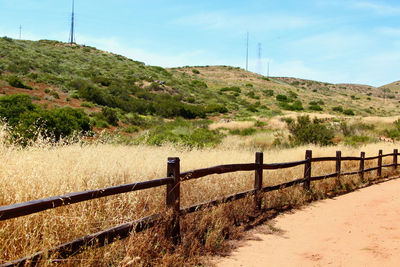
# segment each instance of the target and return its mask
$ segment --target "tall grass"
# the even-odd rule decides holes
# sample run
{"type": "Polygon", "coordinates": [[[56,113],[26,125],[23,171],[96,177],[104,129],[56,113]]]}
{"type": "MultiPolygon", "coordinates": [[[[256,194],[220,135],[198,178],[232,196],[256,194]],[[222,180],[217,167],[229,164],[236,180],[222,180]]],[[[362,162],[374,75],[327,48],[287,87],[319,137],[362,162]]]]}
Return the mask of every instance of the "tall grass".
{"type": "MultiPolygon", "coordinates": [[[[169,146],[158,147],[76,143],[71,145],[53,144],[39,141],[23,149],[0,141],[0,206],[73,192],[166,177],[167,157],[181,157],[181,171],[203,168],[221,164],[254,162],[254,151],[242,148],[221,147],[217,149],[191,150],[169,146]]],[[[165,187],[98,199],[42,212],[23,217],[0,222],[0,263],[16,259],[101,230],[151,214],[165,212],[165,187]]],[[[181,245],[175,247],[163,237],[163,226],[136,235],[100,249],[90,250],[59,263],[66,266],[93,266],[118,265],[125,266],[136,265],[141,266],[164,265],[194,265],[202,261],[199,255],[214,253],[226,249],[224,239],[238,237],[241,230],[255,213],[251,199],[245,199],[236,202],[186,216],[182,222],[183,239],[181,245]]],[[[254,172],[240,172],[221,175],[214,175],[183,183],[181,188],[182,206],[186,206],[251,189],[254,185],[254,172]]],[[[358,176],[312,183],[312,195],[305,193],[300,186],[266,194],[263,199],[264,207],[300,205],[311,198],[323,197],[327,191],[354,188],[360,183],[358,176]]],[[[336,150],[341,150],[344,156],[359,156],[360,151],[366,151],[367,157],[377,155],[379,149],[384,149],[385,154],[393,151],[393,144],[385,144],[370,145],[357,149],[346,147],[321,147],[310,146],[284,150],[264,151],[264,163],[284,162],[304,159],[305,149],[313,149],[313,156],[334,156],[336,150]]],[[[272,185],[302,177],[304,170],[302,166],[289,169],[264,172],[264,186],[272,185]]],[[[314,163],[312,175],[320,175],[334,172],[336,163],[314,163]]],[[[343,171],[358,170],[358,162],[343,164],[343,171]]],[[[7,137],[3,130],[0,135],[3,140],[7,137]]],[[[366,167],[377,164],[375,162],[367,162],[366,167]]],[[[51,264],[43,260],[42,265],[51,264]]],[[[383,163],[391,163],[391,158],[383,163]]]]}

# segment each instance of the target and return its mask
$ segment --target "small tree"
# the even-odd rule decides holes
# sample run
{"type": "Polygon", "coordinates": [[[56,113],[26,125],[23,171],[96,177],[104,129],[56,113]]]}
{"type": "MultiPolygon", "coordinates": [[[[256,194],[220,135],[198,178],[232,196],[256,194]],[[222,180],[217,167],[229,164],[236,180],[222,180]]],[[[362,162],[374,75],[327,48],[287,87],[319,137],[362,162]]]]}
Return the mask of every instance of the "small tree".
{"type": "Polygon", "coordinates": [[[299,145],[311,143],[313,144],[326,145],[332,144],[331,140],[334,136],[334,130],[330,127],[320,121],[316,117],[312,122],[309,116],[297,116],[297,122],[293,121],[288,123],[289,130],[291,133],[291,140],[294,145],[299,145]]]}

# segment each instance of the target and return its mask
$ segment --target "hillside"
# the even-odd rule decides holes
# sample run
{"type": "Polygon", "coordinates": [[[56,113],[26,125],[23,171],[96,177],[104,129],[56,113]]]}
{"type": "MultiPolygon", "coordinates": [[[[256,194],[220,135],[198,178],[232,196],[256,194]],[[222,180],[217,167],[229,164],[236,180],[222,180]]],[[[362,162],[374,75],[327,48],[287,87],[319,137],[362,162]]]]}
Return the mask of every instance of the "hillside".
{"type": "Polygon", "coordinates": [[[387,93],[385,98],[383,89],[367,85],[347,84],[333,84],[295,78],[277,77],[266,77],[237,68],[220,66],[213,66],[211,67],[190,67],[171,69],[171,72],[183,73],[188,76],[194,77],[206,83],[210,90],[219,90],[224,87],[229,86],[239,87],[243,90],[239,95],[241,99],[256,105],[259,101],[261,105],[266,107],[276,112],[285,112],[285,108],[276,98],[277,94],[285,95],[294,100],[300,100],[305,111],[311,112],[330,113],[339,115],[342,113],[331,110],[335,107],[340,107],[353,110],[356,115],[365,116],[375,115],[380,116],[393,116],[399,114],[397,110],[400,97],[399,92],[394,92],[389,96],[387,93]],[[316,105],[310,105],[310,102],[317,102],[321,109],[315,108],[316,105]],[[192,73],[194,69],[196,73],[192,73]]]}
{"type": "MultiPolygon", "coordinates": [[[[159,115],[163,117],[173,117],[180,114],[176,111],[164,112],[157,111],[157,107],[148,107],[149,99],[165,105],[167,96],[173,96],[172,101],[186,104],[188,109],[198,106],[209,107],[203,112],[210,113],[221,111],[216,105],[221,104],[228,109],[229,113],[247,116],[251,113],[260,113],[260,115],[272,115],[290,108],[277,101],[276,96],[280,94],[288,96],[289,100],[300,100],[305,111],[310,110],[309,101],[320,102],[319,106],[326,112],[332,113],[332,107],[337,106],[354,110],[357,115],[395,115],[399,97],[398,90],[386,94],[386,101],[383,88],[393,88],[395,84],[377,88],[371,86],[347,84],[332,84],[293,78],[268,78],[237,68],[223,66],[201,67],[190,67],[167,69],[152,66],[90,47],[77,45],[73,46],[60,42],[43,40],[36,42],[15,40],[7,38],[0,38],[0,70],[2,74],[0,82],[1,93],[7,94],[22,91],[7,84],[8,76],[15,74],[35,90],[21,90],[33,96],[36,101],[49,104],[79,106],[82,101],[89,101],[95,104],[119,108],[126,112],[133,112],[159,115]],[[57,91],[59,98],[55,94],[51,91],[57,91]]],[[[318,111],[318,109],[310,107],[312,112],[318,111]]],[[[185,117],[192,117],[189,113],[185,117]]]]}
{"type": "MultiPolygon", "coordinates": [[[[0,39],[0,95],[12,95],[21,93],[29,95],[34,104],[38,104],[44,111],[37,107],[32,106],[33,117],[42,118],[40,114],[45,114],[56,122],[65,120],[57,116],[83,116],[61,110],[53,110],[54,107],[70,107],[82,109],[90,120],[90,124],[96,132],[107,127],[124,135],[138,137],[135,142],[144,142],[157,145],[166,142],[181,142],[193,146],[208,144],[213,145],[219,142],[226,131],[210,130],[208,126],[212,121],[216,122],[224,118],[231,120],[265,120],[256,126],[260,130],[277,130],[271,126],[263,126],[267,120],[278,115],[309,114],[333,115],[342,118],[350,116],[397,116],[400,96],[397,83],[379,88],[365,85],[345,84],[333,84],[295,78],[277,77],[266,77],[238,68],[226,66],[201,66],[164,69],[156,66],[149,66],[137,61],[88,46],[74,45],[48,40],[32,41],[16,40],[5,37],[0,39]],[[179,117],[187,120],[170,121],[179,117]],[[208,119],[193,121],[189,119],[208,119]]],[[[243,133],[236,130],[227,133],[245,135],[252,134],[257,130],[253,129],[243,133]]],[[[6,107],[1,114],[9,123],[9,114],[6,107]]],[[[80,129],[72,118],[71,124],[74,130],[80,129]]],[[[15,120],[32,117],[31,112],[15,120]]],[[[17,100],[7,98],[3,103],[17,100]]],[[[57,135],[63,137],[63,133],[57,135]]]]}

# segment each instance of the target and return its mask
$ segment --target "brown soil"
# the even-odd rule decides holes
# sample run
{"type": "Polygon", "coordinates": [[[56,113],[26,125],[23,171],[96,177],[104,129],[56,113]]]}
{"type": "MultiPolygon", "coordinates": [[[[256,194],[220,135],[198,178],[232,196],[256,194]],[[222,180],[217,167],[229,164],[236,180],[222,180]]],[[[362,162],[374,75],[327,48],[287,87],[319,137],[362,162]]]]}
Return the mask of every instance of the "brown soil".
{"type": "Polygon", "coordinates": [[[400,179],[390,181],[365,188],[352,193],[334,198],[313,203],[301,210],[280,215],[272,223],[266,224],[254,230],[250,237],[245,241],[228,257],[214,259],[212,264],[221,267],[230,266],[399,266],[400,258],[400,179]]]}

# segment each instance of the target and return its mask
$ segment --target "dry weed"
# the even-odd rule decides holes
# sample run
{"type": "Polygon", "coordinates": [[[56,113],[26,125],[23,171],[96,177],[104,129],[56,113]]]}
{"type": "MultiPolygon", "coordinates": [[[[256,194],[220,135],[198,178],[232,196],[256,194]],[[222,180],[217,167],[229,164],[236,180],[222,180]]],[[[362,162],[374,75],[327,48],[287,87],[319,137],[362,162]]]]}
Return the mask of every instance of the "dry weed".
{"type": "MultiPolygon", "coordinates": [[[[187,150],[170,146],[157,147],[99,144],[89,145],[81,143],[66,145],[58,145],[43,143],[37,143],[24,149],[7,144],[0,140],[0,206],[73,192],[165,177],[168,157],[181,157],[181,171],[203,168],[222,164],[254,162],[254,150],[241,148],[221,147],[217,149],[187,150]]],[[[200,255],[206,253],[210,254],[226,250],[224,239],[229,238],[237,238],[246,224],[255,218],[252,197],[193,214],[186,215],[182,220],[182,244],[175,246],[164,238],[164,220],[159,223],[160,227],[134,235],[130,238],[99,249],[89,250],[58,263],[67,266],[100,266],[119,265],[123,266],[182,265],[194,265],[201,262],[200,255]]],[[[165,187],[113,196],[58,208],[18,218],[0,222],[0,263],[20,258],[88,234],[152,214],[165,212],[165,187]]],[[[254,172],[239,172],[221,175],[214,175],[200,179],[184,182],[181,190],[183,207],[251,189],[254,185],[254,172]]],[[[323,197],[328,190],[351,189],[359,184],[358,176],[312,183],[312,197],[299,186],[265,194],[263,200],[264,208],[279,206],[299,206],[312,198],[323,197]]],[[[343,147],[324,147],[308,146],[285,150],[264,151],[264,163],[296,161],[304,158],[305,149],[313,149],[313,157],[324,156],[334,156],[336,150],[342,150],[342,156],[358,156],[363,149],[369,157],[377,155],[379,149],[384,149],[384,153],[392,153],[394,144],[372,144],[358,149],[343,147]]],[[[264,171],[264,186],[276,184],[302,177],[304,173],[303,166],[279,171],[264,171]]],[[[335,163],[313,163],[312,176],[335,172],[335,163]]],[[[358,162],[343,163],[343,170],[357,170],[358,162]]],[[[366,167],[376,165],[376,161],[366,163],[366,167]]],[[[43,261],[41,265],[49,265],[49,261],[43,261]]],[[[375,173],[365,177],[371,180],[375,173]]],[[[390,163],[392,159],[387,159],[384,164],[390,163]]],[[[385,170],[386,175],[391,170],[385,170]]]]}

